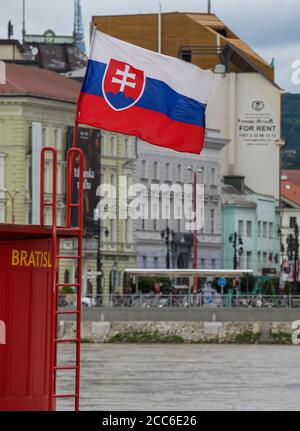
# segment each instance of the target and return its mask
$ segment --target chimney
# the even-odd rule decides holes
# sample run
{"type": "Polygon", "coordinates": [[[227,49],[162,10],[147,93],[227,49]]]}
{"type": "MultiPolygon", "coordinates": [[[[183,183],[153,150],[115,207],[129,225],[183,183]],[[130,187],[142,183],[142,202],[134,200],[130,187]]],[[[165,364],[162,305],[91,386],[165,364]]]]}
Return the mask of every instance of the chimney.
{"type": "Polygon", "coordinates": [[[244,192],[245,185],[244,182],[245,178],[244,176],[234,175],[226,175],[228,176],[224,176],[224,184],[227,184],[232,186],[236,188],[239,192],[243,194],[244,192]]]}

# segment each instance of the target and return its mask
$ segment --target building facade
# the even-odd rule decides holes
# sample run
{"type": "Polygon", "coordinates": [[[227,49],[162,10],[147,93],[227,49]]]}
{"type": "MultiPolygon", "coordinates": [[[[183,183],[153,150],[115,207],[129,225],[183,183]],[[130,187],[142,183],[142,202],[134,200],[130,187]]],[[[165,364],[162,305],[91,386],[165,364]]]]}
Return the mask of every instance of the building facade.
{"type": "MultiPolygon", "coordinates": [[[[48,146],[58,149],[58,163],[57,180],[58,184],[57,219],[58,225],[63,225],[65,218],[65,198],[67,130],[74,125],[75,105],[81,85],[75,81],[46,70],[24,66],[7,64],[7,84],[1,86],[0,103],[0,221],[24,224],[39,224],[39,156],[41,148],[48,146]]],[[[129,222],[122,220],[113,220],[103,223],[109,234],[107,237],[101,227],[101,236],[102,292],[119,291],[122,286],[122,274],[124,267],[135,267],[135,257],[133,241],[133,229],[129,222]]],[[[102,155],[100,160],[102,176],[101,182],[116,183],[119,175],[126,175],[133,178],[133,163],[136,158],[136,142],[133,138],[102,132],[102,155]]],[[[85,239],[83,247],[84,260],[83,283],[83,294],[90,292],[96,293],[96,285],[97,253],[98,243],[96,239],[85,239]]],[[[50,201],[52,194],[52,163],[51,156],[47,156],[45,166],[45,198],[50,201]]],[[[76,275],[76,261],[68,261],[61,264],[61,277],[67,282],[73,282],[76,275]]],[[[75,243],[65,240],[62,245],[65,253],[73,254],[75,243]]],[[[51,224],[51,214],[48,208],[45,214],[45,223],[51,224]]]]}
{"type": "Polygon", "coordinates": [[[224,246],[223,264],[225,269],[230,269],[234,268],[234,251],[233,235],[237,233],[237,260],[238,268],[243,269],[252,269],[254,275],[258,276],[265,275],[279,275],[280,267],[280,247],[278,229],[279,229],[280,219],[276,199],[272,196],[260,194],[254,192],[243,184],[244,178],[231,176],[232,177],[225,177],[225,182],[229,183],[222,186],[222,235],[224,246]]]}
{"type": "MultiPolygon", "coordinates": [[[[262,227],[267,222],[267,230],[273,224],[274,233],[277,217],[277,209],[280,198],[280,153],[284,142],[281,138],[281,99],[282,91],[274,81],[274,67],[262,58],[215,15],[203,13],[175,13],[162,13],[161,20],[161,30],[159,34],[159,18],[157,14],[102,16],[93,16],[92,23],[101,30],[113,36],[150,50],[156,51],[179,58],[192,63],[204,69],[214,70],[217,78],[217,85],[209,101],[206,116],[207,129],[219,131],[219,136],[228,143],[221,150],[221,176],[243,176],[248,187],[258,195],[270,197],[270,205],[264,197],[258,205],[271,213],[261,218],[262,227]]],[[[251,250],[252,240],[245,239],[247,247],[243,265],[248,265],[251,261],[256,272],[260,274],[260,262],[268,267],[273,263],[279,248],[279,240],[272,232],[272,238],[261,238],[262,244],[257,240],[256,249],[251,250]]],[[[154,239],[151,230],[147,233],[139,233],[140,248],[138,266],[163,265],[164,246],[157,231],[154,239]],[[145,255],[145,239],[148,234],[148,243],[152,242],[149,258],[145,255]],[[159,255],[155,255],[155,246],[159,248],[159,255]]],[[[202,232],[199,236],[199,267],[214,266],[216,255],[209,254],[214,236],[209,237],[202,232]],[[201,243],[205,244],[202,249],[201,257],[201,243]]],[[[238,229],[238,216],[227,209],[226,222],[233,230],[238,229]],[[233,220],[227,220],[231,213],[233,220]]],[[[232,260],[232,250],[225,245],[222,262],[228,266],[232,260]]],[[[216,208],[210,208],[211,213],[206,216],[207,226],[212,226],[216,208]]],[[[209,177],[206,177],[206,204],[211,200],[207,193],[211,189],[209,177]]],[[[253,231],[258,225],[249,215],[253,231]]],[[[205,160],[205,149],[199,158],[205,160]]]]}
{"type": "Polygon", "coordinates": [[[136,150],[136,139],[128,136],[102,131],[101,148],[101,177],[100,184],[107,184],[113,186],[116,191],[116,197],[115,216],[101,221],[101,233],[100,246],[102,270],[103,274],[102,287],[102,293],[117,293],[122,291],[123,287],[124,268],[134,268],[136,265],[136,250],[134,240],[135,236],[133,222],[130,218],[122,219],[119,215],[119,194],[121,191],[119,181],[120,178],[126,178],[128,187],[133,183],[134,173],[134,164],[137,157],[136,150]]]}
{"type": "MultiPolygon", "coordinates": [[[[283,278],[285,272],[285,276],[291,281],[294,281],[294,272],[295,260],[299,259],[299,247],[296,251],[296,238],[298,234],[300,223],[300,170],[283,170],[281,177],[281,203],[280,207],[281,223],[280,235],[281,245],[281,262],[283,278]]],[[[297,279],[299,282],[299,269],[297,279]]]]}
{"type": "MultiPolygon", "coordinates": [[[[216,269],[222,267],[221,212],[221,199],[220,195],[221,177],[221,162],[220,151],[228,142],[221,139],[218,132],[213,130],[207,130],[205,144],[201,156],[182,153],[173,152],[141,142],[137,145],[138,155],[136,166],[135,182],[145,185],[148,191],[149,200],[147,216],[148,218],[151,205],[150,200],[150,189],[153,184],[159,186],[166,185],[170,187],[176,185],[193,184],[193,176],[191,169],[197,173],[198,184],[204,184],[204,227],[197,232],[198,246],[198,268],[207,269],[212,268],[216,269]]],[[[169,214],[168,218],[149,219],[142,219],[135,222],[136,235],[135,237],[138,255],[137,260],[137,266],[141,268],[166,268],[168,264],[166,239],[167,227],[170,231],[169,239],[170,245],[170,268],[193,268],[193,233],[187,226],[187,219],[183,214],[177,218],[176,214],[178,210],[171,198],[171,208],[166,208],[166,214],[169,214]]],[[[185,193],[184,197],[192,206],[193,194],[185,193]]],[[[163,209],[162,195],[160,195],[159,208],[163,209]]]]}

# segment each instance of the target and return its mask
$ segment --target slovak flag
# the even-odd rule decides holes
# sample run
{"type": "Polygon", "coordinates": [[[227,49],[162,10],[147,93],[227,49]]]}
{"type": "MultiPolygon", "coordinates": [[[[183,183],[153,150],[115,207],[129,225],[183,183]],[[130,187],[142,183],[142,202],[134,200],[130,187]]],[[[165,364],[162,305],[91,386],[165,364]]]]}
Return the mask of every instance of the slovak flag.
{"type": "Polygon", "coordinates": [[[182,152],[200,154],[204,143],[205,125],[205,113],[207,100],[214,86],[215,78],[213,72],[202,70],[194,65],[175,58],[159,54],[130,44],[107,35],[95,29],[93,33],[90,55],[84,80],[77,106],[77,123],[83,124],[111,131],[135,136],[152,144],[182,152]]]}

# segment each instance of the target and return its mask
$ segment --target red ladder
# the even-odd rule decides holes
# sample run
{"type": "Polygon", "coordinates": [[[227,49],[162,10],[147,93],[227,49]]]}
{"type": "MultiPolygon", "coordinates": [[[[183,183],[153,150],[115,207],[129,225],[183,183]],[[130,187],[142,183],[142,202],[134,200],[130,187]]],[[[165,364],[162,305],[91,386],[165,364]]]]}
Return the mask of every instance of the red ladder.
{"type": "Polygon", "coordinates": [[[49,388],[49,410],[54,410],[55,404],[55,399],[62,398],[74,398],[74,403],[75,411],[79,411],[80,383],[80,352],[81,330],[81,292],[82,270],[82,245],[83,223],[83,151],[77,148],[71,148],[67,153],[67,176],[66,199],[66,227],[57,227],[56,213],[57,211],[57,149],[50,147],[43,147],[41,154],[41,179],[40,202],[40,222],[42,226],[45,226],[44,212],[47,207],[52,209],[52,256],[54,256],[51,273],[51,324],[50,331],[51,341],[50,345],[49,388]],[[59,283],[59,261],[63,259],[72,259],[77,261],[77,280],[73,283],[59,283]],[[76,327],[75,338],[69,339],[58,339],[58,317],[62,315],[72,315],[76,316],[76,327]],[[75,388],[74,393],[62,394],[58,394],[56,390],[57,372],[71,370],[75,371],[75,388]],[[76,310],[59,310],[58,305],[59,289],[66,286],[75,288],[77,301],[76,306],[76,310]],[[57,346],[61,343],[76,343],[75,365],[57,364],[57,346]],[[44,176],[45,172],[45,154],[48,152],[52,153],[52,203],[45,202],[45,180],[44,176]],[[60,237],[72,237],[77,238],[77,254],[74,256],[64,255],[60,255],[60,237]],[[77,155],[79,168],[78,183],[78,198],[76,203],[73,203],[72,199],[75,159],[77,155]],[[73,209],[77,209],[77,218],[78,222],[76,227],[71,227],[71,214],[73,209]]]}

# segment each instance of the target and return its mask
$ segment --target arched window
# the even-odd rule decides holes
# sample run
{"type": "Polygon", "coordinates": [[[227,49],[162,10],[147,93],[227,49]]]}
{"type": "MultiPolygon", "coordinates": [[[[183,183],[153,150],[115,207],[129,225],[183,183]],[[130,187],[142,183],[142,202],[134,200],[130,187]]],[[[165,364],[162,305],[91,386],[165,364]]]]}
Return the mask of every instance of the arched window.
{"type": "Polygon", "coordinates": [[[64,273],[64,282],[65,284],[69,284],[70,282],[70,273],[69,269],[66,269],[64,273]]]}

